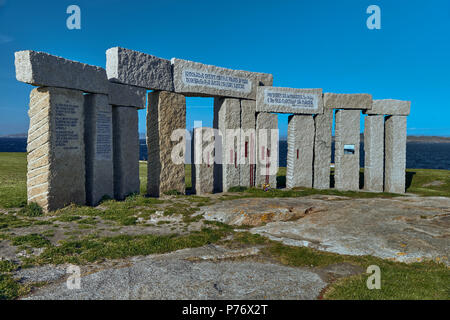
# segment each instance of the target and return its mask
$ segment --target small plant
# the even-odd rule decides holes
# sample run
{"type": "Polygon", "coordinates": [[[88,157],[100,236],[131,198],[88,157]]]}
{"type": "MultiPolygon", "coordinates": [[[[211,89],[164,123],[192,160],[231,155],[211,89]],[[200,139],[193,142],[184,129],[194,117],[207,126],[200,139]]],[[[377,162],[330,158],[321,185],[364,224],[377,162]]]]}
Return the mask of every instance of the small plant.
{"type": "Polygon", "coordinates": [[[176,190],[170,190],[163,193],[166,195],[176,195],[174,196],[178,195],[182,195],[182,193],[176,190]]]}
{"type": "Polygon", "coordinates": [[[227,190],[230,192],[243,192],[247,190],[247,187],[243,186],[234,186],[230,188],[227,190]]]}
{"type": "Polygon", "coordinates": [[[36,203],[33,202],[26,205],[19,211],[19,215],[20,215],[31,217],[43,216],[43,211],[41,207],[36,203]]]}

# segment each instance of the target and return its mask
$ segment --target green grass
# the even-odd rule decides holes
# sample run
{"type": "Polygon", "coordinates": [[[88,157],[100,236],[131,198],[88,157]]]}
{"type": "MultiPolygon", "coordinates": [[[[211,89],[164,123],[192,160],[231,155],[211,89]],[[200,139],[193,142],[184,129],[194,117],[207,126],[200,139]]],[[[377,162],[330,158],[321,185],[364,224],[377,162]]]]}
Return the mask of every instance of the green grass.
{"type": "Polygon", "coordinates": [[[146,255],[160,253],[166,253],[185,248],[193,248],[217,242],[227,234],[227,230],[220,228],[204,228],[199,231],[194,231],[187,235],[180,236],[175,234],[162,236],[149,234],[141,235],[122,235],[111,237],[98,238],[96,237],[87,237],[81,240],[71,241],[63,241],[57,246],[47,246],[44,251],[40,256],[27,260],[28,263],[39,264],[58,264],[67,263],[82,264],[102,261],[106,259],[116,259],[142,255],[146,255]]]}
{"type": "MultiPolygon", "coordinates": [[[[264,258],[294,267],[307,267],[320,268],[336,263],[350,263],[365,269],[373,263],[381,268],[382,290],[368,290],[366,286],[367,273],[339,280],[328,287],[322,296],[327,299],[450,299],[448,286],[450,273],[446,265],[429,262],[407,264],[389,261],[369,256],[347,256],[317,251],[311,248],[291,247],[248,232],[234,232],[235,228],[219,222],[203,221],[204,226],[201,230],[181,235],[176,234],[166,235],[143,234],[100,237],[96,235],[67,238],[55,246],[48,240],[56,231],[50,230],[24,235],[15,235],[13,229],[38,225],[55,224],[53,228],[62,223],[62,228],[68,228],[80,235],[84,232],[77,228],[90,228],[95,229],[100,221],[109,226],[111,231],[120,231],[122,226],[137,225],[137,217],[148,218],[158,210],[162,210],[166,216],[181,215],[184,223],[183,231],[187,231],[187,224],[201,220],[201,216],[193,217],[193,213],[201,206],[218,201],[207,196],[185,196],[172,193],[169,199],[164,200],[145,197],[147,168],[145,163],[140,162],[141,195],[132,195],[122,202],[104,198],[99,208],[72,205],[52,213],[44,214],[38,206],[31,204],[26,206],[26,153],[0,153],[0,208],[22,208],[19,210],[13,209],[17,214],[0,214],[0,239],[6,239],[19,248],[43,248],[43,253],[39,256],[23,259],[21,266],[8,261],[0,261],[0,299],[13,299],[30,291],[28,287],[24,286],[12,278],[12,272],[20,267],[47,264],[73,263],[81,264],[148,254],[165,253],[184,248],[201,246],[211,243],[224,243],[234,247],[255,245],[262,246],[261,254],[264,258]],[[234,240],[222,240],[233,233],[234,240]]],[[[406,175],[407,192],[425,196],[450,196],[450,171],[442,170],[408,169],[406,175]]],[[[257,188],[234,187],[231,193],[220,196],[222,200],[246,197],[301,197],[315,194],[334,195],[357,198],[388,197],[399,196],[385,193],[349,192],[300,188],[292,190],[273,189],[267,192],[257,188]]],[[[286,168],[280,168],[277,179],[278,186],[285,186],[286,168]]],[[[191,187],[190,166],[186,165],[186,189],[191,187]]],[[[168,224],[163,219],[158,225],[168,224]]]]}
{"type": "Polygon", "coordinates": [[[27,165],[26,160],[26,153],[0,153],[0,207],[6,208],[21,207],[26,206],[26,169],[27,165]]]}
{"type": "Polygon", "coordinates": [[[377,299],[381,300],[390,299],[437,299],[450,300],[450,269],[444,265],[432,262],[413,263],[409,264],[391,261],[369,256],[349,256],[319,251],[305,247],[288,246],[248,232],[235,233],[235,241],[248,245],[265,245],[261,254],[267,258],[274,259],[283,264],[294,267],[325,267],[332,264],[341,263],[346,263],[359,266],[363,269],[363,273],[352,277],[339,280],[331,285],[324,291],[323,299],[358,299],[365,300],[377,299]],[[366,285],[368,276],[365,272],[369,265],[378,265],[381,270],[381,290],[369,290],[366,285]]]}

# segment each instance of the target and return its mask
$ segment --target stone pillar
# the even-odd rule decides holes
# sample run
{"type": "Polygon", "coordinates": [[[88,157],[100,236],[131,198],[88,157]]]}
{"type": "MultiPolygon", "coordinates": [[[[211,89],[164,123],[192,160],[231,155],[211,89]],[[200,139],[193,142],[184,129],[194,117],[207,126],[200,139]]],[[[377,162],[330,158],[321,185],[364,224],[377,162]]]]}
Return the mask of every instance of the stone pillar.
{"type": "Polygon", "coordinates": [[[85,125],[84,138],[86,150],[86,201],[88,205],[97,205],[105,195],[112,199],[114,196],[113,179],[113,144],[112,121],[112,107],[108,103],[108,96],[101,94],[87,94],[85,97],[84,106],[85,114],[84,121],[85,125]]]}
{"type": "Polygon", "coordinates": [[[365,159],[364,172],[364,189],[368,191],[383,192],[384,157],[384,115],[369,115],[365,117],[364,142],[365,159]]]}
{"type": "Polygon", "coordinates": [[[324,109],[324,114],[319,114],[314,117],[315,127],[314,156],[314,172],[313,187],[316,189],[330,189],[330,171],[331,157],[332,137],[333,109],[324,109]]]}
{"type": "Polygon", "coordinates": [[[256,151],[256,101],[250,100],[241,100],[241,139],[240,162],[239,166],[240,172],[239,174],[240,178],[240,186],[251,187],[255,186],[256,151]]]}
{"type": "Polygon", "coordinates": [[[176,191],[183,194],[185,193],[185,165],[184,161],[185,151],[186,109],[186,103],[184,95],[163,91],[155,91],[148,94],[147,125],[148,169],[148,177],[147,192],[149,196],[158,197],[165,192],[172,191],[176,191]],[[172,159],[172,152],[178,150],[177,145],[181,147],[181,152],[177,152],[177,159],[172,159]],[[172,141],[172,134],[175,140],[177,141],[172,141]],[[174,132],[176,129],[181,131],[174,132]],[[180,136],[182,140],[180,144],[180,136]]]}
{"type": "Polygon", "coordinates": [[[193,192],[199,195],[209,193],[213,193],[214,189],[214,132],[212,128],[194,128],[192,137],[191,168],[191,174],[192,188],[193,192]]]}
{"type": "Polygon", "coordinates": [[[214,98],[214,128],[220,130],[221,138],[219,136],[217,142],[222,145],[217,150],[221,150],[220,154],[216,153],[216,157],[221,157],[221,163],[216,164],[214,170],[215,191],[220,192],[226,192],[230,187],[239,186],[240,181],[239,174],[239,168],[238,164],[240,155],[240,147],[240,103],[239,99],[227,98],[214,98]]]}
{"type": "Polygon", "coordinates": [[[136,108],[132,107],[116,106],[114,105],[112,109],[113,117],[113,139],[114,161],[114,197],[119,200],[123,200],[128,195],[140,192],[139,167],[139,144],[138,121],[138,112],[136,108]]]}
{"type": "Polygon", "coordinates": [[[84,101],[83,92],[76,90],[48,87],[41,87],[32,90],[30,97],[30,107],[29,111],[30,121],[30,126],[28,134],[27,155],[27,191],[28,203],[38,203],[46,212],[59,209],[71,203],[82,205],[86,203],[85,180],[85,148],[83,139],[84,135],[83,105],[84,101]]]}
{"type": "Polygon", "coordinates": [[[314,140],[314,120],[312,115],[289,115],[288,132],[288,144],[287,161],[286,188],[303,187],[312,188],[313,182],[313,162],[314,140]]]}
{"type": "Polygon", "coordinates": [[[384,189],[385,192],[400,193],[405,193],[405,181],[406,159],[406,142],[407,136],[406,125],[407,121],[406,116],[390,116],[386,118],[385,125],[385,154],[384,189]]]}
{"type": "Polygon", "coordinates": [[[277,114],[274,114],[261,112],[257,114],[256,126],[257,140],[257,149],[256,182],[256,186],[260,186],[268,183],[272,188],[276,188],[277,182],[276,178],[278,170],[278,153],[279,149],[278,146],[279,142],[278,131],[278,121],[277,114]]]}
{"type": "Polygon", "coordinates": [[[360,155],[359,149],[360,145],[360,110],[337,110],[335,120],[335,187],[340,190],[359,190],[359,171],[360,167],[359,163],[360,155]]]}

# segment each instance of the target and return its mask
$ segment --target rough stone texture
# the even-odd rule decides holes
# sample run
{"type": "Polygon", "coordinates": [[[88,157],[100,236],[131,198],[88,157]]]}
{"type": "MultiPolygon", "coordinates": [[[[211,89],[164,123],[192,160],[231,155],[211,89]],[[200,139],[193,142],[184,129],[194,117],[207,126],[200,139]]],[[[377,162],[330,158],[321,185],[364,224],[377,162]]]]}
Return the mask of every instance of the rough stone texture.
{"type": "Polygon", "coordinates": [[[372,109],[363,111],[363,113],[371,115],[395,115],[406,116],[410,114],[410,107],[411,103],[410,101],[406,101],[390,99],[386,99],[382,100],[373,100],[372,109]]]}
{"type": "Polygon", "coordinates": [[[330,189],[330,170],[331,158],[332,136],[333,113],[333,109],[324,109],[324,113],[314,116],[315,128],[314,155],[314,172],[313,187],[316,189],[330,189]]]}
{"type": "Polygon", "coordinates": [[[314,142],[315,129],[314,126],[314,118],[310,115],[292,115],[289,117],[288,128],[288,143],[287,160],[286,183],[286,188],[303,187],[312,188],[313,184],[313,164],[314,142]]]}
{"type": "Polygon", "coordinates": [[[138,122],[138,112],[136,108],[130,107],[113,106],[113,139],[114,161],[114,197],[119,200],[123,199],[127,196],[131,194],[140,192],[139,167],[139,145],[138,122]]]}
{"type": "Polygon", "coordinates": [[[92,93],[97,93],[108,94],[109,87],[105,71],[103,68],[69,60],[41,52],[28,50],[24,51],[15,52],[16,80],[37,86],[59,87],[79,90],[92,93]]]}
{"type": "Polygon", "coordinates": [[[364,136],[364,149],[365,153],[364,170],[364,189],[370,191],[383,192],[384,158],[384,116],[380,115],[371,115],[365,117],[364,136]]]}
{"type": "Polygon", "coordinates": [[[324,108],[337,109],[372,109],[372,95],[368,94],[344,94],[328,93],[324,93],[323,98],[324,108]]]}
{"type": "MultiPolygon", "coordinates": [[[[326,276],[331,269],[317,269],[297,267],[289,267],[269,262],[258,262],[244,259],[259,253],[255,247],[250,250],[231,250],[213,245],[209,245],[204,247],[183,249],[172,253],[142,257],[137,257],[129,260],[128,264],[117,268],[109,268],[91,273],[83,271],[87,268],[82,266],[81,288],[77,290],[67,289],[66,280],[37,290],[25,299],[90,300],[106,299],[129,300],[173,300],[192,299],[196,300],[271,299],[316,299],[331,280],[326,276]],[[237,261],[226,261],[227,257],[238,257],[237,261]]],[[[334,277],[339,278],[338,272],[332,271],[334,277]]],[[[220,316],[220,312],[216,310],[215,316],[220,316]]]]}
{"type": "Polygon", "coordinates": [[[147,121],[148,172],[147,194],[151,196],[158,197],[165,192],[172,191],[177,191],[183,194],[185,193],[185,169],[184,164],[185,144],[183,144],[183,161],[180,163],[175,163],[171,156],[180,141],[171,141],[171,136],[176,129],[186,130],[186,104],[185,97],[179,94],[163,91],[150,92],[148,98],[147,121]]]}
{"type": "Polygon", "coordinates": [[[335,188],[342,190],[359,190],[359,180],[360,136],[360,110],[337,110],[335,117],[335,188]],[[345,154],[344,149],[346,145],[354,145],[354,153],[345,154]]]}
{"type": "Polygon", "coordinates": [[[319,114],[323,113],[322,89],[298,89],[279,87],[262,86],[257,88],[257,103],[256,112],[263,112],[290,113],[299,114],[319,114]]]}
{"type": "Polygon", "coordinates": [[[448,218],[448,208],[450,208],[450,197],[423,197],[411,196],[392,198],[359,199],[326,195],[313,195],[315,196],[292,198],[277,198],[239,199],[221,202],[202,208],[200,213],[208,220],[213,220],[237,226],[244,225],[258,226],[248,231],[259,234],[288,245],[309,247],[324,251],[352,255],[368,255],[405,262],[415,262],[428,259],[435,260],[439,258],[440,262],[450,265],[448,258],[448,238],[450,234],[450,222],[448,218]]]}
{"type": "Polygon", "coordinates": [[[96,205],[102,200],[103,196],[114,197],[114,193],[113,182],[114,178],[113,157],[113,139],[112,108],[108,103],[108,96],[101,94],[85,94],[84,108],[85,112],[84,117],[85,129],[84,134],[84,138],[86,153],[86,201],[88,205],[96,205]]]}
{"type": "Polygon", "coordinates": [[[191,168],[191,178],[193,191],[197,194],[213,193],[214,189],[214,133],[213,128],[201,127],[203,128],[194,128],[192,137],[191,168]]]}
{"type": "Polygon", "coordinates": [[[59,209],[71,203],[84,205],[86,200],[85,187],[85,147],[83,139],[84,133],[83,105],[84,99],[82,91],[48,87],[33,89],[30,95],[30,108],[28,113],[30,118],[30,125],[28,133],[27,152],[27,195],[29,203],[34,202],[40,205],[45,212],[59,209]]]}
{"type": "Polygon", "coordinates": [[[239,174],[240,144],[240,113],[241,111],[239,99],[225,98],[214,98],[214,112],[213,127],[220,131],[221,136],[217,137],[216,144],[216,160],[220,157],[220,161],[216,161],[214,169],[214,188],[216,192],[226,192],[230,187],[239,186],[240,180],[239,174]]]}
{"type": "Polygon", "coordinates": [[[256,102],[252,100],[241,100],[241,141],[240,160],[239,168],[240,172],[239,174],[240,184],[238,185],[248,187],[255,186],[256,151],[256,102]]]}
{"type": "Polygon", "coordinates": [[[114,47],[106,50],[106,70],[107,76],[110,81],[154,90],[158,90],[173,91],[172,69],[170,61],[147,54],[119,47],[114,47]]]}
{"type": "Polygon", "coordinates": [[[256,186],[260,186],[269,183],[271,188],[276,188],[277,183],[276,178],[279,163],[278,158],[279,147],[278,146],[278,119],[277,114],[266,113],[262,112],[257,114],[256,126],[257,136],[257,154],[256,177],[256,186]]]}
{"type": "Polygon", "coordinates": [[[174,86],[176,92],[185,94],[187,96],[208,96],[219,97],[217,96],[252,99],[256,100],[256,88],[261,85],[271,86],[273,82],[273,78],[272,74],[260,73],[229,69],[219,67],[180,59],[173,58],[171,62],[173,66],[174,86]]]}
{"type": "Polygon", "coordinates": [[[146,96],[147,90],[142,88],[109,82],[109,91],[108,96],[110,105],[124,106],[129,107],[135,107],[139,109],[144,109],[146,102],[146,96]]]}
{"type": "Polygon", "coordinates": [[[384,180],[384,192],[401,193],[405,193],[405,180],[406,160],[407,116],[390,116],[386,118],[385,125],[385,157],[384,180]]]}

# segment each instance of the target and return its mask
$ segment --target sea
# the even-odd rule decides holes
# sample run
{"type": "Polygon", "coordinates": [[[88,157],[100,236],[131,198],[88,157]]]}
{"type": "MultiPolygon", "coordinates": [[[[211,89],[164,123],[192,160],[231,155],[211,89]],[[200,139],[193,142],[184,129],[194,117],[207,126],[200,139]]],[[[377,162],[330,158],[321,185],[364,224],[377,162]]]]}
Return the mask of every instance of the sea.
{"type": "MultiPolygon", "coordinates": [[[[431,143],[409,142],[407,144],[406,163],[406,168],[429,169],[439,169],[450,170],[450,143],[431,143]]],[[[26,152],[26,138],[0,138],[0,152],[26,152]]],[[[283,140],[280,140],[279,149],[279,166],[286,167],[287,147],[287,141],[283,140]]],[[[147,160],[147,148],[145,140],[140,140],[140,160],[147,160]]],[[[364,168],[364,146],[361,142],[360,149],[360,166],[364,168]]],[[[190,164],[190,148],[187,147],[186,162],[190,164]]],[[[332,163],[334,160],[334,143],[332,146],[332,163]]]]}

